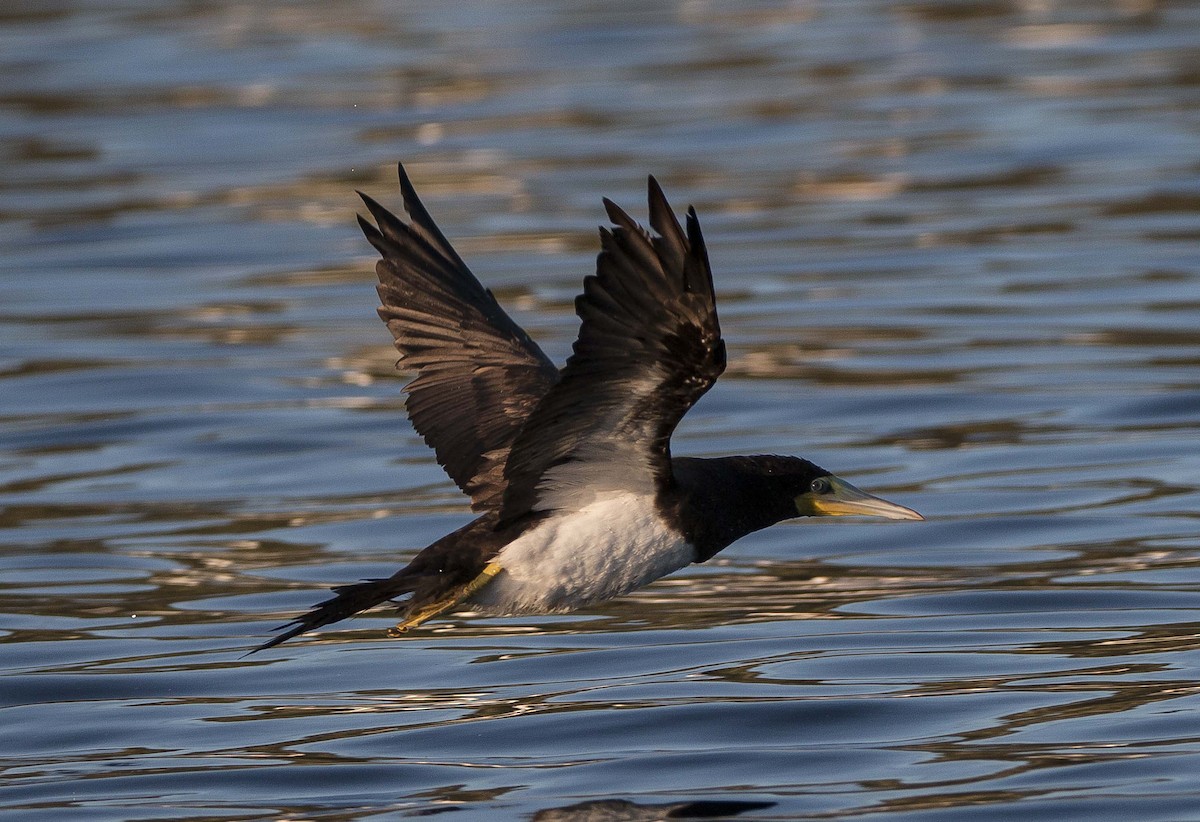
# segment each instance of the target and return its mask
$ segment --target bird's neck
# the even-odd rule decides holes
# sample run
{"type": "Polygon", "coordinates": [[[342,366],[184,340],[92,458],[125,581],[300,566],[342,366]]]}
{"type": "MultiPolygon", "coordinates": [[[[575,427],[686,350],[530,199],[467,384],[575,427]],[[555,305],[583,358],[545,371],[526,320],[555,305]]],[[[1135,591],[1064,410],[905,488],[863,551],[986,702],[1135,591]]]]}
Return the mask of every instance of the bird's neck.
{"type": "Polygon", "coordinates": [[[746,458],[675,458],[672,463],[676,487],[675,502],[685,528],[684,536],[696,549],[696,562],[703,562],[742,537],[797,515],[792,496],[782,485],[779,479],[756,471],[746,458]]]}

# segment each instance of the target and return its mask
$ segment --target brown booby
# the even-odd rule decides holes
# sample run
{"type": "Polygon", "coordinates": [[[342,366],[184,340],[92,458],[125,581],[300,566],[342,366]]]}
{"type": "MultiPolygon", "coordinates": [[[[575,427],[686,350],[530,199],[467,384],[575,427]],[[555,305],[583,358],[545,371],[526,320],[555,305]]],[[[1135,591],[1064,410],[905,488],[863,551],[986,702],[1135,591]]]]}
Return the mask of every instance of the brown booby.
{"type": "Polygon", "coordinates": [[[574,306],[582,324],[570,358],[560,370],[478,281],[432,220],[400,165],[400,188],[408,223],[359,192],[375,223],[357,218],[368,241],[378,250],[379,314],[391,332],[403,367],[417,375],[406,387],[408,416],[453,481],[469,496],[477,518],[431,544],[392,576],[333,588],[335,595],[286,625],[257,651],[386,602],[397,603],[402,617],[392,636],[449,612],[462,610],[507,615],[565,612],[628,593],[686,565],[705,561],[750,532],[796,517],[861,515],[908,520],[923,519],[916,511],[870,495],[803,458],[770,455],[699,458],[671,456],[670,439],[679,421],[726,369],[709,261],[696,212],[690,208],[681,227],[655,178],[649,178],[649,233],[609,200],[603,200],[612,226],[600,229],[601,253],[574,306]]]}

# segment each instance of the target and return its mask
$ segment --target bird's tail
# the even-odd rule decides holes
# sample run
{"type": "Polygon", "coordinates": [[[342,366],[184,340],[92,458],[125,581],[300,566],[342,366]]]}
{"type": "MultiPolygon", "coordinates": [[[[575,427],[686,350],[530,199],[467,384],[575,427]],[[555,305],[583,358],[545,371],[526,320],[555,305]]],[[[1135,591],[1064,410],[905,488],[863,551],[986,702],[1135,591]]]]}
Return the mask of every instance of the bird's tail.
{"type": "Polygon", "coordinates": [[[399,596],[412,592],[414,580],[392,577],[384,579],[373,579],[353,584],[333,588],[334,596],[316,605],[307,613],[275,629],[283,632],[252,650],[247,655],[276,646],[304,632],[340,621],[353,615],[399,596]]]}

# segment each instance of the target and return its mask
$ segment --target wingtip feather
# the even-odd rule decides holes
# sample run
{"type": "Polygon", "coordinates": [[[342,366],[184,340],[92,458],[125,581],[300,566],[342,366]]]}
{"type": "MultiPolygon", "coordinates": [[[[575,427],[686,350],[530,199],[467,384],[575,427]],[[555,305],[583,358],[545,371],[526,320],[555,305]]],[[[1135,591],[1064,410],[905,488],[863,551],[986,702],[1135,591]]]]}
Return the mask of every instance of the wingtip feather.
{"type": "Polygon", "coordinates": [[[362,192],[358,192],[362,200],[371,214],[375,219],[377,223],[382,223],[385,218],[381,215],[393,216],[380,203],[370,196],[362,192]]]}
{"type": "Polygon", "coordinates": [[[356,215],[360,229],[370,244],[385,258],[389,252],[389,247],[386,239],[376,226],[369,221],[360,214],[356,215]]]}
{"type": "Polygon", "coordinates": [[[612,200],[607,197],[603,197],[602,202],[610,222],[615,225],[620,225],[623,218],[628,221],[628,217],[620,207],[615,204],[612,200]]]}
{"type": "Polygon", "coordinates": [[[694,251],[703,251],[704,247],[704,241],[697,213],[693,207],[690,205],[686,213],[687,231],[688,240],[694,251]]]}
{"type": "Polygon", "coordinates": [[[408,174],[402,163],[397,163],[398,176],[400,189],[403,203],[406,213],[412,215],[415,213],[423,213],[424,209],[408,174]]]}
{"type": "Polygon", "coordinates": [[[650,174],[649,178],[648,193],[649,217],[651,228],[674,249],[673,253],[681,259],[686,252],[684,232],[662,188],[654,176],[650,174]]]}

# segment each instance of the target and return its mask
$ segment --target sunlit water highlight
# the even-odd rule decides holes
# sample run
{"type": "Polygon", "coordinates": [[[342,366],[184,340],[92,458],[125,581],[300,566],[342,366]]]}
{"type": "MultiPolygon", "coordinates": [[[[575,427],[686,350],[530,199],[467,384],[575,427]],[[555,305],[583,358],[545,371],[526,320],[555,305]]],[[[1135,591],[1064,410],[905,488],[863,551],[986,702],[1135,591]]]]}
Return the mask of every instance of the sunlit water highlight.
{"type": "Polygon", "coordinates": [[[1184,820],[1200,815],[1200,490],[1200,8],[1148,2],[654,3],[614,11],[600,4],[140,3],[20,3],[0,15],[0,809],[27,819],[383,819],[455,811],[455,819],[646,819],[719,812],[751,819],[1009,820],[1184,820]],[[395,356],[375,315],[370,252],[354,225],[355,187],[394,205],[400,158],[470,265],[556,360],[565,357],[576,328],[570,301],[593,263],[603,195],[644,217],[644,175],[656,173],[678,207],[695,203],[709,238],[732,365],[678,432],[677,454],[794,451],[926,514],[927,523],[811,522],[778,527],[634,595],[568,617],[442,620],[398,642],[382,638],[390,615],[378,612],[246,660],[239,655],[334,584],[384,574],[470,515],[403,416],[395,356]]]}

